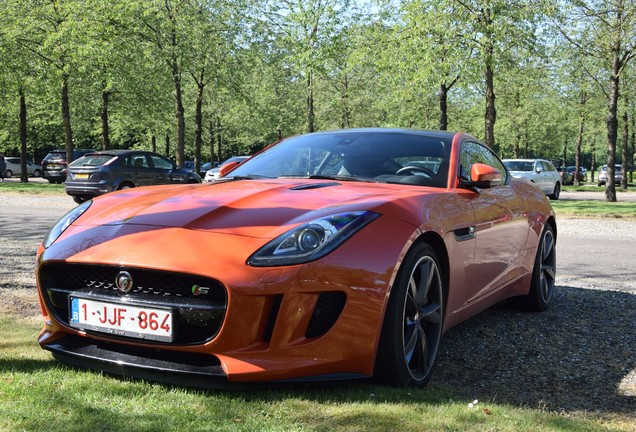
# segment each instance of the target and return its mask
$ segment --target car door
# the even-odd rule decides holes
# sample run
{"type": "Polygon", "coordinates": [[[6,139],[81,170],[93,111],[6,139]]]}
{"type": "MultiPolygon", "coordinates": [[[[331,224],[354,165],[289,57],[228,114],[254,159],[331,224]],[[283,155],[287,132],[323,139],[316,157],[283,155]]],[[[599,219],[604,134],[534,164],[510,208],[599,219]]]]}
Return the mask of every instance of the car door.
{"type": "Polygon", "coordinates": [[[151,179],[151,173],[150,162],[145,153],[134,153],[128,156],[128,160],[126,164],[129,168],[130,175],[132,179],[133,179],[137,186],[144,186],[152,184],[151,179]]]}
{"type": "Polygon", "coordinates": [[[149,156],[152,162],[152,178],[153,184],[162,184],[178,182],[182,179],[177,179],[173,178],[172,171],[176,168],[174,163],[168,159],[161,156],[157,154],[150,154],[149,156]]]}
{"type": "Polygon", "coordinates": [[[468,141],[463,143],[460,152],[461,173],[468,173],[473,163],[483,163],[497,169],[502,175],[502,184],[489,188],[475,190],[471,200],[475,221],[474,233],[476,244],[474,263],[466,268],[466,278],[471,284],[468,302],[475,301],[505,285],[523,273],[523,269],[520,267],[522,254],[527,238],[528,226],[525,202],[508,179],[509,175],[500,159],[487,147],[479,143],[468,141]]]}

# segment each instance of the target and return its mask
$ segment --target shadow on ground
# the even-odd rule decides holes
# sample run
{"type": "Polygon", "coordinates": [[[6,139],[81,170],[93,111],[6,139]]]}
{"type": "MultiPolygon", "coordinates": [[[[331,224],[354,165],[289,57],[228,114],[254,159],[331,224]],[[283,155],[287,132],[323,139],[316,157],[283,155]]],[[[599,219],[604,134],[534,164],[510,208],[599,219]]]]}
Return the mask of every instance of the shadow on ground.
{"type": "Polygon", "coordinates": [[[502,305],[496,306],[448,331],[443,340],[438,365],[430,385],[446,389],[468,400],[475,399],[559,411],[580,411],[620,413],[636,416],[636,327],[635,323],[636,295],[619,292],[559,287],[550,310],[539,313],[518,311],[502,305]]]}

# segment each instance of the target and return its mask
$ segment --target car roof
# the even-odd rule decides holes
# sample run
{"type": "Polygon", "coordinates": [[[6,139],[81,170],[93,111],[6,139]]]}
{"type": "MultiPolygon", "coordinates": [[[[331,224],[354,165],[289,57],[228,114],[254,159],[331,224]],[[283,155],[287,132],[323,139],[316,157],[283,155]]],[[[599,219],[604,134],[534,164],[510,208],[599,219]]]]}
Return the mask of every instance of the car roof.
{"type": "Polygon", "coordinates": [[[112,150],[106,150],[90,152],[84,156],[97,155],[107,155],[118,156],[125,155],[133,153],[137,153],[148,154],[156,155],[157,154],[150,151],[142,150],[119,149],[112,150]]]}
{"type": "Polygon", "coordinates": [[[502,162],[534,162],[536,161],[549,162],[548,160],[544,159],[537,158],[535,159],[502,159],[502,162]]]}
{"type": "Polygon", "coordinates": [[[357,134],[366,132],[371,133],[394,134],[396,133],[421,135],[427,137],[451,139],[456,135],[464,133],[459,132],[418,129],[396,128],[354,128],[352,129],[338,129],[311,133],[311,135],[330,134],[350,134],[348,133],[357,134]]]}

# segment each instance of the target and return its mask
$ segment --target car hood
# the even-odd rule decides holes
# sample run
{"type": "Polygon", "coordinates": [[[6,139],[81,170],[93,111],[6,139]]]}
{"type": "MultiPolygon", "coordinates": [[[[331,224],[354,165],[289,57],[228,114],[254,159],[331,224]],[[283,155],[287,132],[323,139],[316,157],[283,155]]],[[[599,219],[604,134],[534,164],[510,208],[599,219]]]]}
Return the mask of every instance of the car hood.
{"type": "Polygon", "coordinates": [[[254,237],[270,237],[306,221],[326,215],[355,210],[373,210],[400,194],[400,188],[395,186],[356,182],[345,182],[317,180],[277,179],[275,180],[234,181],[197,185],[146,187],[111,193],[95,199],[89,211],[73,224],[76,226],[121,225],[138,225],[164,227],[178,227],[254,237]]]}

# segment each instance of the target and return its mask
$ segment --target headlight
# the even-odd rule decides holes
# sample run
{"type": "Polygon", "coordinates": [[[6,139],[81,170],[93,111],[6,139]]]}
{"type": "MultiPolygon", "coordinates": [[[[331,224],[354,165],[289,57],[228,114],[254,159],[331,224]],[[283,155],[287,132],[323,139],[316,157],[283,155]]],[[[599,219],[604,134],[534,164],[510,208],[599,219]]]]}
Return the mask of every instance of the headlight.
{"type": "Polygon", "coordinates": [[[89,208],[93,201],[89,200],[72,209],[68,212],[54,224],[45,237],[43,241],[43,245],[46,249],[54,242],[55,242],[60,235],[89,208]]]}
{"type": "Polygon", "coordinates": [[[338,214],[316,219],[297,227],[274,239],[254,253],[247,262],[250,266],[279,266],[306,263],[320,258],[333,251],[359,230],[380,216],[378,213],[367,211],[359,211],[338,214]]]}

